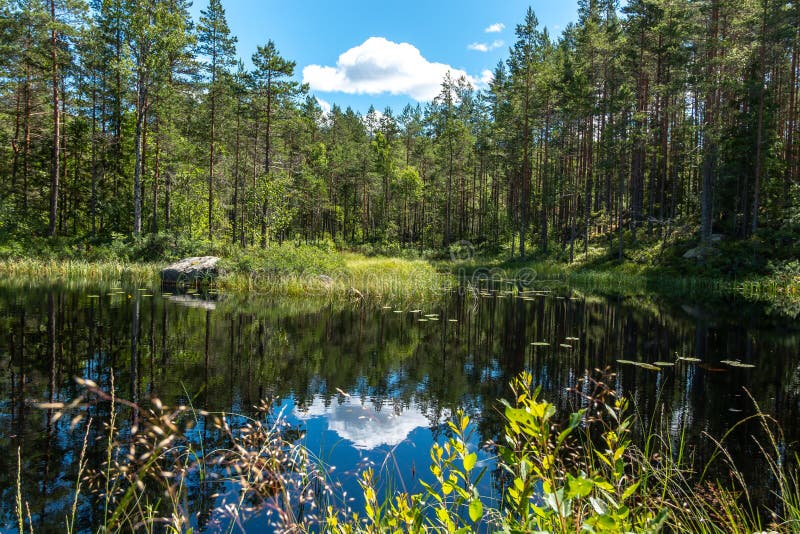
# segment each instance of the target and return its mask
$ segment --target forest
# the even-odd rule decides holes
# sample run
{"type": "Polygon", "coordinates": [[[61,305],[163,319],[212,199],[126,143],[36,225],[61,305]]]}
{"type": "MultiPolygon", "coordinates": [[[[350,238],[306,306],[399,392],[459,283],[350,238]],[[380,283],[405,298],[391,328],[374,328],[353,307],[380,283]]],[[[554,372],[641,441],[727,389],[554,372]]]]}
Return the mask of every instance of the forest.
{"type": "Polygon", "coordinates": [[[498,64],[488,85],[476,89],[465,79],[446,76],[434,101],[363,114],[334,105],[327,113],[297,77],[294,64],[267,35],[248,63],[241,61],[220,0],[210,0],[197,21],[191,19],[188,0],[1,0],[0,11],[0,247],[6,255],[29,252],[33,243],[68,243],[83,250],[116,240],[186,240],[243,247],[266,247],[282,241],[332,241],[342,248],[368,245],[376,250],[443,250],[462,240],[504,255],[557,254],[571,262],[598,241],[613,258],[640,242],[740,243],[766,257],[797,258],[800,229],[798,78],[800,4],[783,0],[611,0],[580,0],[577,20],[556,36],[541,28],[531,7],[522,15],[506,60],[498,64]]]}

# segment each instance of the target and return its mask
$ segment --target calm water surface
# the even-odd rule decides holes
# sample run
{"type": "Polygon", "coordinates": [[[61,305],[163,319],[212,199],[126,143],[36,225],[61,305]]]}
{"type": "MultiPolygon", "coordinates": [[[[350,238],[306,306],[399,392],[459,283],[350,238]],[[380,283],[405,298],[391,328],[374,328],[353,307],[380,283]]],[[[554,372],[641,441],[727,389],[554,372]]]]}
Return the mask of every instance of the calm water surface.
{"type": "MultiPolygon", "coordinates": [[[[379,307],[328,303],[314,299],[290,300],[253,295],[175,296],[126,287],[122,293],[108,288],[21,287],[0,285],[0,530],[13,532],[17,447],[22,449],[23,491],[40,530],[59,531],[71,502],[84,425],[71,431],[68,417],[53,423],[35,401],[68,401],[81,393],[73,377],[86,377],[109,389],[112,367],[118,396],[136,401],[156,396],[173,406],[191,400],[197,408],[248,414],[262,398],[280,396],[277,406],[294,426],[304,432],[307,448],[337,468],[333,475],[352,496],[359,493],[353,474],[370,462],[413,492],[428,469],[430,444],[445,437],[445,422],[459,408],[473,415],[473,445],[501,439],[502,423],[494,400],[507,395],[507,382],[522,370],[530,370],[546,397],[565,411],[575,407],[575,396],[568,393],[590,369],[612,367],[617,374],[614,387],[632,399],[645,420],[658,419],[677,442],[682,431],[700,463],[713,452],[705,434],[719,436],[754,410],[745,387],[764,410],[776,417],[785,428],[785,451],[791,454],[800,435],[800,328],[794,319],[737,301],[665,303],[642,299],[589,296],[567,290],[524,298],[451,294],[436,305],[419,306],[424,314],[439,313],[440,321],[420,321],[421,314],[379,307]],[[700,358],[701,364],[682,363],[658,372],[616,363],[619,358],[645,362],[674,361],[678,355],[700,358]],[[756,366],[750,369],[728,367],[722,360],[739,360],[756,366]],[[533,346],[532,342],[548,342],[549,347],[533,346]]],[[[754,439],[755,425],[745,425],[725,443],[757,494],[770,491],[754,439]]],[[[212,530],[228,521],[218,508],[236,488],[191,488],[190,502],[197,526],[212,530]]],[[[90,528],[96,511],[87,498],[79,508],[83,528],[90,528]]],[[[249,518],[253,530],[268,530],[265,517],[249,518]]],[[[496,481],[486,476],[484,492],[497,495],[496,481]]],[[[483,451],[480,461],[491,466],[490,452],[483,451]]]]}

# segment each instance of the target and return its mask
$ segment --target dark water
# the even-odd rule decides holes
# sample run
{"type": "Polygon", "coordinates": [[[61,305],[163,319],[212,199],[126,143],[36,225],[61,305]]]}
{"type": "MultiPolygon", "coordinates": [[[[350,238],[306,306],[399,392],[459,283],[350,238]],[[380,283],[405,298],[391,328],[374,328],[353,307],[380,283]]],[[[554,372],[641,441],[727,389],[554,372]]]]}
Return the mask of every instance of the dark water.
{"type": "MultiPolygon", "coordinates": [[[[82,425],[71,432],[68,417],[53,423],[34,401],[68,401],[81,393],[73,378],[83,376],[109,389],[112,367],[118,396],[138,402],[156,396],[173,406],[190,398],[197,408],[245,413],[267,396],[280,395],[279,409],[304,433],[307,448],[337,468],[335,476],[351,496],[359,492],[352,475],[369,462],[387,471],[413,491],[429,466],[429,446],[444,435],[444,422],[459,407],[473,415],[473,445],[500,438],[503,424],[494,400],[507,395],[509,380],[523,370],[530,370],[546,397],[565,411],[575,407],[567,389],[578,386],[587,369],[611,367],[618,373],[613,385],[632,400],[646,422],[657,420],[677,443],[683,433],[699,463],[709,458],[713,449],[704,435],[722,436],[727,429],[755,410],[745,387],[763,410],[775,416],[785,428],[784,450],[790,455],[800,434],[797,423],[800,395],[800,330],[796,320],[736,301],[666,303],[643,299],[598,297],[566,291],[524,299],[505,296],[487,298],[453,294],[436,305],[420,306],[424,313],[440,313],[441,321],[419,322],[420,314],[364,306],[252,296],[173,297],[127,287],[122,295],[108,288],[79,289],[0,286],[0,530],[13,532],[15,521],[16,450],[22,448],[22,491],[35,523],[43,530],[59,531],[72,502],[76,463],[82,444],[82,425]],[[700,358],[701,364],[682,363],[658,372],[616,363],[617,358],[647,362],[674,361],[678,355],[700,358]],[[722,360],[742,360],[756,368],[730,368],[722,360]],[[545,340],[550,347],[531,346],[545,340]]],[[[725,444],[757,493],[769,494],[770,484],[753,438],[755,425],[743,425],[725,444]]],[[[192,512],[211,524],[227,522],[218,510],[226,491],[190,492],[192,512]]],[[[96,515],[90,501],[82,499],[79,511],[82,526],[88,528],[96,515]]],[[[267,528],[263,518],[250,518],[255,529],[267,528]]],[[[485,490],[492,494],[492,477],[486,477],[485,490]]],[[[480,460],[491,463],[485,451],[480,460]]]]}

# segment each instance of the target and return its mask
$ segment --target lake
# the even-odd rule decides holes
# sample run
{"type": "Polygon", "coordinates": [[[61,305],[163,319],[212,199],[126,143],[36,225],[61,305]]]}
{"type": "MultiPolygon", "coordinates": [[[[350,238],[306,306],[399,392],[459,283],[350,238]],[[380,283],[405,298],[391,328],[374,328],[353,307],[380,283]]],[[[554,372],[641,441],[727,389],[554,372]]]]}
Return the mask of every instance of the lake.
{"type": "MultiPolygon", "coordinates": [[[[136,402],[156,397],[171,405],[191,403],[197,409],[249,415],[263,398],[274,399],[274,414],[282,413],[310,452],[337,469],[329,476],[355,510],[360,504],[356,474],[368,464],[383,472],[393,485],[415,491],[428,471],[430,445],[448,434],[444,423],[459,408],[473,417],[471,443],[477,448],[489,440],[502,440],[503,422],[495,400],[508,395],[508,381],[523,370],[530,371],[545,397],[566,413],[581,403],[573,391],[590,370],[610,368],[617,376],[608,378],[618,392],[630,398],[645,423],[659,425],[675,444],[684,439],[700,465],[709,460],[715,449],[707,436],[718,437],[755,410],[753,399],[784,426],[783,451],[791,456],[800,437],[800,327],[795,319],[760,305],[727,298],[668,300],[590,295],[568,288],[517,295],[453,291],[433,304],[397,307],[328,301],[320,298],[290,299],[248,294],[163,294],[159,288],[28,286],[6,282],[0,288],[0,530],[14,532],[18,446],[22,456],[22,489],[38,531],[61,531],[72,502],[78,458],[83,444],[85,420],[72,429],[69,416],[53,422],[53,412],[36,407],[36,401],[68,401],[82,394],[75,377],[93,380],[102,388],[111,388],[111,368],[118,397],[136,402]],[[658,371],[617,361],[676,363],[658,371]]],[[[768,501],[771,488],[756,442],[758,423],[742,424],[724,443],[757,496],[768,501]]],[[[237,494],[235,487],[198,484],[188,492],[193,525],[212,531],[232,521],[220,507],[237,494]]],[[[79,525],[86,530],[101,517],[88,496],[79,503],[79,525]]],[[[478,461],[489,469],[482,485],[498,494],[490,448],[482,448],[478,461]]],[[[270,519],[265,511],[241,519],[255,530],[269,530],[270,519]]],[[[89,443],[90,459],[105,454],[89,443]]],[[[723,477],[727,470],[721,460],[713,465],[723,477]]]]}

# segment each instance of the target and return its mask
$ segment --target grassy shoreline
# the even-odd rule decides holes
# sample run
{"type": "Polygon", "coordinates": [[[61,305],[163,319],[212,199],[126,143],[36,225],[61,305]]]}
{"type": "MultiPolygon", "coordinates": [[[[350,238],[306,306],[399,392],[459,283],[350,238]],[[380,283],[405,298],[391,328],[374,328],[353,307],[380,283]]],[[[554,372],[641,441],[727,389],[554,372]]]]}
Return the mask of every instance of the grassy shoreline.
{"type": "MultiPolygon", "coordinates": [[[[513,289],[567,286],[595,293],[628,296],[654,296],[731,295],[749,300],[795,304],[800,301],[800,277],[793,273],[735,278],[690,275],[684,276],[668,270],[648,268],[627,263],[594,265],[586,262],[564,263],[548,260],[504,260],[492,257],[433,261],[393,257],[367,256],[352,252],[308,251],[314,247],[300,247],[298,253],[289,247],[275,248],[279,251],[223,259],[223,273],[214,283],[215,287],[227,291],[271,293],[297,297],[312,295],[328,297],[374,300],[427,301],[461,284],[484,287],[488,285],[513,289]]],[[[154,285],[160,283],[159,272],[168,262],[140,262],[124,260],[104,260],[9,258],[0,260],[0,276],[30,284],[44,281],[64,283],[129,283],[133,285],[154,285]]]]}

